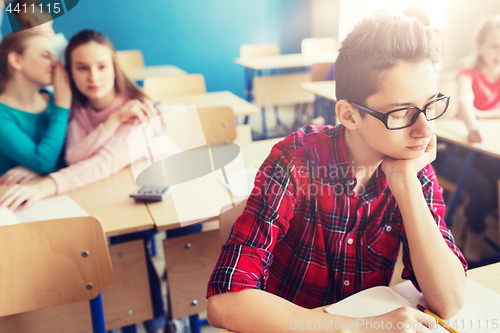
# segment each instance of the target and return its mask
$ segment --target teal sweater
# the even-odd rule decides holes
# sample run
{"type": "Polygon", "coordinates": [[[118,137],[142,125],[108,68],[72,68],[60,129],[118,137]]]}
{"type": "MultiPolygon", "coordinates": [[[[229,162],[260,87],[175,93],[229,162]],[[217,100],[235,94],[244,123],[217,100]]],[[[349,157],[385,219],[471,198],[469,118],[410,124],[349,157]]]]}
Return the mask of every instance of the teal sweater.
{"type": "Polygon", "coordinates": [[[53,172],[56,167],[64,145],[69,114],[69,110],[55,105],[53,95],[49,91],[50,99],[48,105],[45,111],[41,113],[35,114],[12,108],[0,102],[0,176],[13,167],[20,165],[39,173],[46,174],[53,172]]]}

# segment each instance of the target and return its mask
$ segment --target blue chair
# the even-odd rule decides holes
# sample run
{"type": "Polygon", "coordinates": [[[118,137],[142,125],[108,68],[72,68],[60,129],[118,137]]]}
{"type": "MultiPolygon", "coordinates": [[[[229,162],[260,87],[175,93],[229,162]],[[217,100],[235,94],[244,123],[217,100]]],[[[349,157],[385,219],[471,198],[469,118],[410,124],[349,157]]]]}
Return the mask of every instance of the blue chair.
{"type": "Polygon", "coordinates": [[[9,225],[0,227],[0,317],[86,300],[90,301],[93,331],[97,333],[105,333],[104,319],[100,294],[112,278],[112,268],[106,238],[99,220],[93,217],[71,218],[9,225]]]}

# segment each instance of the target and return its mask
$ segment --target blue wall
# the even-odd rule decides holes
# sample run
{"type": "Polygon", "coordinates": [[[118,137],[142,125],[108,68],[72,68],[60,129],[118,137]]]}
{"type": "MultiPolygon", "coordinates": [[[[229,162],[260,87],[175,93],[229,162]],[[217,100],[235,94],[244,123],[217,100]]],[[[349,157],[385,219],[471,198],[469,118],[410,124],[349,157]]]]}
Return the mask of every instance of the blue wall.
{"type": "MultiPolygon", "coordinates": [[[[233,63],[233,59],[238,57],[240,44],[274,42],[279,43],[282,53],[300,52],[300,43],[303,38],[310,37],[311,23],[311,0],[144,0],[140,1],[120,0],[80,0],[79,4],[72,10],[54,21],[55,32],[62,32],[68,39],[83,28],[91,28],[101,32],[109,37],[117,49],[142,49],[146,65],[173,64],[191,73],[201,73],[205,76],[208,91],[229,90],[243,97],[244,90],[243,77],[243,69],[233,63]]],[[[11,30],[5,15],[1,26],[3,35],[11,30]]]]}

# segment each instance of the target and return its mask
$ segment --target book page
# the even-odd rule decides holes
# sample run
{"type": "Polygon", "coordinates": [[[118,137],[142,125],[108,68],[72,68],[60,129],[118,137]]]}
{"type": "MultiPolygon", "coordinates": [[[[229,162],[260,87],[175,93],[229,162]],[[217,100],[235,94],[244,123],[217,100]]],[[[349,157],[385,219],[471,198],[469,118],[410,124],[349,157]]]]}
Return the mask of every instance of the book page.
{"type": "Polygon", "coordinates": [[[25,210],[16,210],[14,214],[20,222],[30,222],[48,220],[66,218],[88,216],[89,214],[69,196],[65,195],[42,200],[35,203],[25,210]]]}
{"type": "Polygon", "coordinates": [[[407,306],[415,308],[412,304],[390,288],[385,286],[378,286],[361,291],[336,303],[325,309],[326,312],[348,317],[357,318],[376,316],[387,313],[403,306],[407,306]]]}
{"type": "Polygon", "coordinates": [[[19,221],[13,212],[9,209],[5,207],[0,207],[0,226],[4,226],[8,225],[17,224],[19,223],[19,221]]]}
{"type": "MultiPolygon", "coordinates": [[[[474,281],[467,279],[466,286],[466,304],[454,317],[447,321],[451,327],[455,328],[459,333],[494,332],[500,332],[500,296],[494,292],[474,281]]],[[[426,306],[425,302],[421,293],[416,290],[410,281],[407,281],[392,287],[395,291],[415,305],[419,304],[426,306]]],[[[433,330],[433,332],[448,332],[440,327],[439,330],[433,330]]]]}

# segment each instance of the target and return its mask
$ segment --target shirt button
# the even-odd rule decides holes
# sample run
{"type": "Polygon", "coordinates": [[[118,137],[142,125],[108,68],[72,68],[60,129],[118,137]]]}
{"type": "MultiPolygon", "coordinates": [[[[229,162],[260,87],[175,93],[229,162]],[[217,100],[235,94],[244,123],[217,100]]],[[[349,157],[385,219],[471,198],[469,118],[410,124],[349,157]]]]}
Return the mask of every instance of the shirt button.
{"type": "Polygon", "coordinates": [[[355,182],[356,181],[353,180],[349,181],[349,185],[351,185],[351,186],[355,184],[355,182]]]}
{"type": "Polygon", "coordinates": [[[386,229],[387,232],[389,232],[393,229],[392,228],[391,226],[387,226],[386,229]]]}
{"type": "Polygon", "coordinates": [[[347,280],[345,280],[344,283],[345,286],[349,286],[350,282],[347,280]]]}
{"type": "Polygon", "coordinates": [[[347,241],[347,242],[350,246],[353,242],[353,239],[351,238],[350,237],[347,241]]]}

